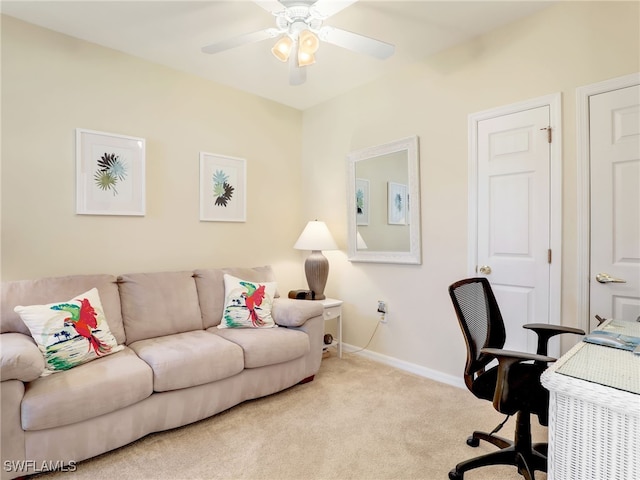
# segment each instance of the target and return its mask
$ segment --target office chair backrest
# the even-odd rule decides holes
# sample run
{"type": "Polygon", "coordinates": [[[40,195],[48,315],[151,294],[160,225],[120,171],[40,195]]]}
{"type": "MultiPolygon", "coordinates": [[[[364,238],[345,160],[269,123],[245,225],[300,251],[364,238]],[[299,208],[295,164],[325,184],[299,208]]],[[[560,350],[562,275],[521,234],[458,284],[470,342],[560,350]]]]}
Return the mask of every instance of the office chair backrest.
{"type": "Polygon", "coordinates": [[[491,288],[490,284],[486,278],[470,278],[456,282],[449,287],[449,291],[467,346],[467,359],[464,378],[467,385],[471,390],[471,384],[475,378],[477,373],[483,371],[487,364],[494,359],[479,352],[483,347],[500,348],[504,346],[506,336],[504,324],[497,302],[491,288]]]}

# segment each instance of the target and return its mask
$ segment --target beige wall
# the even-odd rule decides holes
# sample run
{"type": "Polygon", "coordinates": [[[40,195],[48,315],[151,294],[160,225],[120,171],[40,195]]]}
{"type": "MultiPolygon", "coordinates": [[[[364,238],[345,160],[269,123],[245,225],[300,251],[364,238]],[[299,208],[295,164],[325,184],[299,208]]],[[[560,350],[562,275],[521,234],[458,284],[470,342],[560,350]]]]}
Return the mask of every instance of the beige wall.
{"type": "Polygon", "coordinates": [[[639,3],[567,2],[430,58],[407,69],[304,112],[303,154],[308,206],[306,210],[327,221],[343,251],[328,253],[332,269],[325,294],[345,300],[345,341],[358,346],[366,345],[376,325],[376,300],[387,300],[390,312],[388,324],[380,326],[369,348],[377,353],[454,376],[460,376],[465,358],[464,345],[447,292],[447,285],[467,275],[467,118],[472,113],[558,92],[562,93],[563,127],[563,213],[562,316],[564,324],[576,325],[577,212],[576,187],[575,89],[580,86],[640,71],[639,3]],[[348,152],[415,134],[420,137],[423,265],[417,267],[351,263],[346,260],[345,158],[348,152]]]}
{"type": "Polygon", "coordinates": [[[2,20],[2,280],[77,273],[154,271],[213,266],[252,266],[273,263],[285,290],[299,286],[303,273],[299,252],[291,248],[304,226],[301,207],[300,165],[302,114],[297,110],[107,49],[46,30],[5,16],[2,20]],[[75,131],[77,127],[146,138],[146,217],[89,216],[75,214],[75,131]],[[199,222],[199,155],[202,151],[247,159],[247,223],[199,222]]]}
{"type": "Polygon", "coordinates": [[[345,300],[345,339],[350,344],[364,346],[376,327],[376,300],[389,302],[389,323],[379,327],[369,349],[425,371],[459,378],[466,353],[445,288],[467,273],[467,122],[468,114],[561,91],[563,100],[563,245],[562,313],[565,324],[576,324],[576,206],[575,88],[640,70],[638,2],[567,2],[440,54],[302,113],[290,108],[8,18],[2,24],[2,280],[77,273],[148,271],[212,266],[273,264],[284,291],[304,286],[301,254],[291,248],[307,219],[325,219],[342,250],[326,253],[331,265],[326,294],[345,300]],[[417,266],[351,263],[346,260],[346,157],[348,152],[415,134],[420,137],[423,265],[417,266]],[[147,215],[142,218],[75,216],[74,129],[78,127],[137,136],[147,139],[147,215]],[[198,152],[202,151],[248,158],[248,217],[246,223],[198,222],[198,152]]]}

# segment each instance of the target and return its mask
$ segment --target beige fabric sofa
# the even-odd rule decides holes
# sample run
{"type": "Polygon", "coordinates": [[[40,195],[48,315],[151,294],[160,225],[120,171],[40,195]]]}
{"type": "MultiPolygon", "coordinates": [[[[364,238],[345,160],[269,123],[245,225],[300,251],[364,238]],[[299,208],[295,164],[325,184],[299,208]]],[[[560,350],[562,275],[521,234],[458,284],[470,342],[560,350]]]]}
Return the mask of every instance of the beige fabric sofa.
{"type": "Polygon", "coordinates": [[[3,283],[0,324],[1,382],[0,386],[2,478],[12,478],[52,468],[64,469],[77,462],[125,445],[150,433],[177,427],[206,418],[242,402],[277,392],[312,378],[319,368],[322,355],[323,307],[315,302],[275,298],[272,315],[279,328],[261,329],[218,329],[224,306],[224,272],[254,282],[275,281],[270,267],[259,267],[120,275],[82,275],[3,283]],[[16,305],[46,304],[71,298],[94,287],[98,289],[109,327],[123,350],[62,372],[42,377],[44,360],[24,323],[13,310],[16,305]]]}

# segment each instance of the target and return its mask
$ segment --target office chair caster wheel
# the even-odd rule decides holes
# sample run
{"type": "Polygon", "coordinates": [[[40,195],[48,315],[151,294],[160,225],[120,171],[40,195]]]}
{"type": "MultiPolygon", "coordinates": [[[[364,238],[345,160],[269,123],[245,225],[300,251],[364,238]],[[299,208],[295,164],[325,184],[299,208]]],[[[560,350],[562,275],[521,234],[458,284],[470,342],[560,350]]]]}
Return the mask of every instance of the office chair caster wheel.
{"type": "Polygon", "coordinates": [[[449,479],[450,480],[463,480],[463,474],[454,469],[455,470],[451,470],[448,475],[449,479]]]}
{"type": "Polygon", "coordinates": [[[469,436],[466,441],[467,445],[471,446],[472,447],[478,447],[480,442],[481,441],[473,436],[469,436]]]}

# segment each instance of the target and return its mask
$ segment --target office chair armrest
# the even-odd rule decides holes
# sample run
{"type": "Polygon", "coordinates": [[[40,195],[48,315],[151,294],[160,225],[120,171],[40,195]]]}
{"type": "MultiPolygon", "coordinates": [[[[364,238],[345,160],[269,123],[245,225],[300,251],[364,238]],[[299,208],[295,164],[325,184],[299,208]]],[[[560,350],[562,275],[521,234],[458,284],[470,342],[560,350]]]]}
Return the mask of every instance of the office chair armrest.
{"type": "Polygon", "coordinates": [[[505,365],[509,365],[526,361],[533,361],[547,363],[556,361],[556,358],[551,357],[544,355],[515,351],[493,348],[482,348],[481,352],[495,357],[499,363],[504,362],[505,365]]]}
{"type": "Polygon", "coordinates": [[[576,328],[550,324],[536,323],[522,325],[524,328],[532,330],[538,335],[537,353],[540,355],[547,355],[548,351],[548,342],[551,337],[560,334],[568,333],[582,335],[586,335],[583,330],[576,328]]]}
{"type": "Polygon", "coordinates": [[[512,366],[516,364],[529,361],[533,361],[540,366],[540,373],[542,373],[545,364],[556,361],[555,358],[542,355],[492,348],[482,348],[481,352],[496,358],[498,362],[498,366],[496,386],[494,393],[493,402],[494,408],[498,411],[509,415],[514,414],[517,410],[517,404],[511,396],[511,390],[509,380],[509,371],[512,366]]]}

